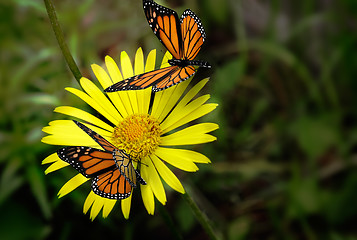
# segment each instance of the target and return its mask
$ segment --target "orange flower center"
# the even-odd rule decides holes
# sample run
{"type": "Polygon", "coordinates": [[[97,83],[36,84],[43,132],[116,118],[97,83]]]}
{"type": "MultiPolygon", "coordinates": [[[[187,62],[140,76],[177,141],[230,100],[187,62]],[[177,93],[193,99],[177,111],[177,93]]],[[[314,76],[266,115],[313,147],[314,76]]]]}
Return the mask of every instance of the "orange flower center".
{"type": "Polygon", "coordinates": [[[147,114],[135,114],[127,117],[122,120],[114,129],[112,136],[112,140],[115,146],[119,148],[124,150],[135,158],[143,158],[153,153],[160,143],[161,130],[160,125],[158,120],[147,114]]]}

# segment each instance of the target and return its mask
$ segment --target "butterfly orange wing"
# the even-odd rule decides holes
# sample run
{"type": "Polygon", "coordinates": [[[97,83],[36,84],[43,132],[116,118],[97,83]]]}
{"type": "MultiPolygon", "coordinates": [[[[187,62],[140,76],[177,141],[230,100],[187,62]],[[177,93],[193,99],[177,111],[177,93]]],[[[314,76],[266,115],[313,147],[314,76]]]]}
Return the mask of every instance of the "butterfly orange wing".
{"type": "Polygon", "coordinates": [[[200,50],[206,36],[200,19],[189,9],[185,10],[180,20],[179,20],[176,12],[160,5],[151,0],[143,0],[144,11],[149,24],[155,34],[172,55],[177,64],[172,64],[172,66],[156,70],[135,76],[116,83],[104,90],[106,92],[114,92],[124,90],[133,90],[144,89],[153,85],[153,91],[156,92],[168,88],[185,80],[194,75],[196,70],[193,65],[208,67],[209,63],[197,61],[186,62],[194,59],[200,50]]]}
{"type": "Polygon", "coordinates": [[[114,92],[124,90],[133,90],[144,89],[148,87],[153,86],[153,91],[156,92],[165,89],[181,82],[187,79],[193,75],[196,71],[194,66],[178,67],[180,66],[171,66],[165,68],[154,70],[153,71],[138,75],[119,82],[111,86],[104,90],[106,92],[114,92]]]}
{"type": "Polygon", "coordinates": [[[131,193],[132,188],[135,188],[137,180],[144,185],[148,184],[141,178],[140,174],[135,170],[132,164],[132,161],[129,155],[119,149],[114,152],[114,158],[117,165],[117,168],[110,171],[104,173],[94,178],[92,182],[92,188],[93,192],[100,196],[112,199],[123,199],[129,197],[131,193]]]}
{"type": "Polygon", "coordinates": [[[132,189],[132,187],[129,181],[127,181],[126,177],[118,170],[120,169],[114,169],[112,170],[104,173],[94,178],[91,186],[94,193],[102,197],[108,198],[111,199],[123,199],[129,197],[131,193],[132,189]]]}
{"type": "Polygon", "coordinates": [[[104,90],[106,92],[112,92],[124,90],[135,90],[149,88],[147,87],[153,86],[164,79],[169,77],[172,74],[177,71],[178,67],[176,66],[171,66],[164,68],[155,70],[135,76],[119,82],[111,86],[104,90]]]}
{"type": "Polygon", "coordinates": [[[58,150],[57,153],[60,159],[68,163],[79,172],[85,176],[85,177],[90,178],[94,177],[102,173],[110,170],[116,167],[115,161],[113,159],[113,154],[110,152],[100,150],[88,147],[78,146],[69,146],[71,147],[66,147],[58,150]]]}
{"type": "Polygon", "coordinates": [[[206,39],[206,35],[202,24],[201,21],[195,14],[192,10],[188,9],[183,12],[183,13],[180,20],[181,24],[181,28],[183,45],[183,58],[189,60],[193,60],[196,56],[200,50],[202,45],[206,39]]]}
{"type": "Polygon", "coordinates": [[[132,187],[136,187],[137,180],[142,184],[146,184],[146,183],[132,165],[131,157],[122,150],[117,149],[110,143],[98,134],[80,122],[74,121],[77,126],[79,127],[100,145],[105,151],[83,146],[66,147],[58,150],[57,153],[60,159],[68,163],[86,177],[93,178],[92,183],[92,188],[93,192],[103,197],[114,199],[121,199],[126,198],[130,195],[132,187]]]}
{"type": "Polygon", "coordinates": [[[170,9],[160,5],[151,0],[143,0],[143,6],[146,17],[148,22],[154,33],[160,41],[172,55],[175,59],[182,59],[182,37],[181,32],[180,21],[176,12],[170,9]]]}
{"type": "Polygon", "coordinates": [[[187,66],[185,67],[177,67],[176,71],[175,71],[171,74],[165,78],[161,79],[162,80],[155,85],[154,85],[152,90],[155,92],[160,91],[177,84],[188,79],[190,77],[196,72],[196,70],[194,66],[187,66]]]}

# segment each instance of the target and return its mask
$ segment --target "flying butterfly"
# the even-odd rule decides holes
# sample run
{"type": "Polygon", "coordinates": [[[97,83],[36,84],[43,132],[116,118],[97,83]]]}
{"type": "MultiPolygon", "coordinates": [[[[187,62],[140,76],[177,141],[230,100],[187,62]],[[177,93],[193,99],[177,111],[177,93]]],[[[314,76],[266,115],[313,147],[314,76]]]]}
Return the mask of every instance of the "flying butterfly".
{"type": "Polygon", "coordinates": [[[60,159],[68,163],[85,177],[92,178],[92,182],[91,187],[93,192],[99,196],[111,199],[123,199],[130,196],[132,189],[136,187],[137,181],[142,184],[146,185],[145,181],[133,166],[131,156],[123,150],[118,149],[98,134],[78,121],[74,121],[77,126],[79,127],[101,146],[104,150],[81,146],[71,146],[60,149],[56,152],[60,159]]]}
{"type": "Polygon", "coordinates": [[[144,89],[153,86],[152,91],[156,92],[167,88],[177,84],[189,78],[194,75],[196,71],[196,67],[204,67],[209,68],[212,66],[207,62],[194,59],[200,50],[202,45],[206,38],[206,35],[200,19],[196,16],[194,12],[189,9],[184,11],[180,19],[175,11],[160,5],[151,0],[143,0],[143,6],[147,20],[154,33],[174,58],[168,61],[170,66],[160,69],[155,70],[129,78],[114,84],[103,91],[108,92],[112,92],[124,90],[133,90],[144,89]]]}

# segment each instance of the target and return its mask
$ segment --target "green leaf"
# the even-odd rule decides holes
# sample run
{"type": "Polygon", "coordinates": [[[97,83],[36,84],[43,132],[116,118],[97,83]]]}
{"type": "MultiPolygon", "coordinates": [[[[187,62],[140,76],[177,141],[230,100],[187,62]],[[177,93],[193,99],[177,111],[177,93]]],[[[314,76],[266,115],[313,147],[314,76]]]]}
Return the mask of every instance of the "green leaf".
{"type": "Polygon", "coordinates": [[[2,170],[0,182],[0,205],[11,196],[11,194],[23,185],[24,181],[24,177],[20,175],[17,173],[20,167],[20,161],[19,161],[15,159],[11,159],[7,164],[5,168],[2,170]]]}
{"type": "Polygon", "coordinates": [[[36,166],[32,164],[26,168],[27,172],[27,178],[31,187],[31,190],[39,205],[45,218],[49,219],[50,218],[52,214],[51,209],[47,196],[45,185],[44,173],[41,170],[41,169],[36,166]]]}

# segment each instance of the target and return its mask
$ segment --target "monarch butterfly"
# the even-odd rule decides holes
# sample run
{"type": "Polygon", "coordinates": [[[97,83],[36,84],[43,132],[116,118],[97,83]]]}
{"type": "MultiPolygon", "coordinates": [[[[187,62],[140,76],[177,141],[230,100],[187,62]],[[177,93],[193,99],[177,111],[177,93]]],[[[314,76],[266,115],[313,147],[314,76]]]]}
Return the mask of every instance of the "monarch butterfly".
{"type": "Polygon", "coordinates": [[[195,74],[196,70],[195,66],[209,68],[212,66],[207,62],[198,60],[194,60],[206,38],[205,32],[201,22],[194,12],[189,9],[184,11],[180,19],[175,11],[160,5],[151,0],[143,0],[143,6],[147,20],[154,33],[165,47],[172,54],[173,58],[168,61],[171,66],[141,74],[121,81],[105,89],[104,92],[113,92],[123,90],[134,90],[147,88],[153,86],[152,91],[156,92],[167,88],[177,84],[187,79],[195,74]]]}
{"type": "Polygon", "coordinates": [[[101,146],[104,150],[81,146],[69,146],[58,150],[57,153],[60,159],[68,163],[84,176],[88,178],[92,178],[92,182],[91,187],[94,193],[102,197],[113,199],[123,199],[130,196],[132,188],[136,188],[137,179],[141,184],[146,185],[145,181],[133,166],[131,157],[123,150],[118,149],[98,134],[81,123],[76,121],[73,122],[79,127],[101,146]]]}

